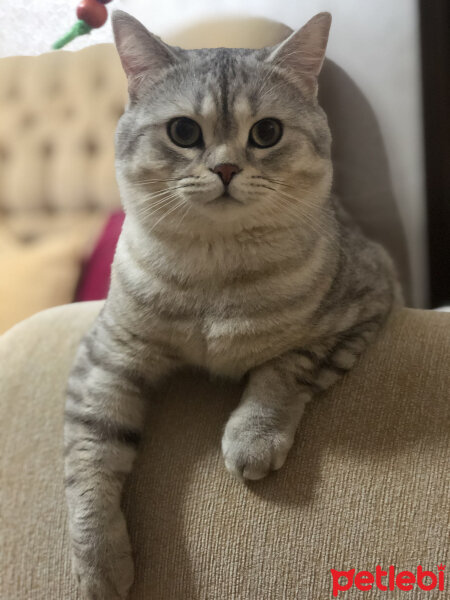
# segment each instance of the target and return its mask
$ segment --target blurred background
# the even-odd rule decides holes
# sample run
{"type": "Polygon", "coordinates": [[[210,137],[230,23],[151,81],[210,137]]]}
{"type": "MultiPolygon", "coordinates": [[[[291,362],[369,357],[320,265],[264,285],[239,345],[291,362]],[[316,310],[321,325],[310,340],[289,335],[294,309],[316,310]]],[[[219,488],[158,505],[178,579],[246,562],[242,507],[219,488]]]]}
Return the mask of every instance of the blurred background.
{"type": "MultiPolygon", "coordinates": [[[[450,123],[449,118],[450,12],[448,0],[371,0],[294,0],[222,0],[219,4],[206,0],[113,0],[106,5],[110,13],[116,7],[131,13],[166,41],[185,47],[230,46],[258,47],[275,43],[287,34],[279,22],[295,30],[316,13],[325,10],[332,12],[333,23],[321,85],[321,102],[329,117],[334,140],[335,188],[368,234],[388,246],[400,271],[409,306],[434,307],[450,304],[450,123]]],[[[77,0],[4,0],[0,5],[0,240],[0,332],[35,311],[61,303],[104,297],[107,291],[110,262],[122,221],[113,167],[113,130],[126,102],[126,84],[112,42],[110,22],[71,42],[64,50],[50,52],[51,45],[75,24],[77,0]]]]}

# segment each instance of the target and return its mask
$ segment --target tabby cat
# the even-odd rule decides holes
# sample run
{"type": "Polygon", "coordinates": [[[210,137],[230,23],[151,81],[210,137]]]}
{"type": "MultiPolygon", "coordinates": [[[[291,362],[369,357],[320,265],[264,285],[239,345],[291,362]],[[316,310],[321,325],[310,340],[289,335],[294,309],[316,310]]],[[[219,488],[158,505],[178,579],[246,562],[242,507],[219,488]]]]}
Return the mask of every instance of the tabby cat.
{"type": "Polygon", "coordinates": [[[74,570],[86,599],[125,599],[133,580],[132,552],[120,503],[123,485],[132,467],[143,428],[145,409],[154,387],[175,370],[187,365],[200,367],[215,375],[247,380],[242,400],[225,426],[222,447],[226,468],[237,477],[256,480],[283,466],[306,403],[344,375],[377,332],[400,293],[390,258],[380,246],[366,239],[330,194],[332,178],[331,139],[326,117],[317,101],[317,79],[323,62],[331,19],[329,13],[320,13],[278,45],[257,50],[220,48],[189,51],[167,45],[127,14],[117,11],[113,17],[114,38],[129,83],[129,104],[118,125],[116,137],[116,171],[126,216],[113,263],[111,285],[104,308],[80,345],[69,380],[65,418],[65,477],[74,570]]]}

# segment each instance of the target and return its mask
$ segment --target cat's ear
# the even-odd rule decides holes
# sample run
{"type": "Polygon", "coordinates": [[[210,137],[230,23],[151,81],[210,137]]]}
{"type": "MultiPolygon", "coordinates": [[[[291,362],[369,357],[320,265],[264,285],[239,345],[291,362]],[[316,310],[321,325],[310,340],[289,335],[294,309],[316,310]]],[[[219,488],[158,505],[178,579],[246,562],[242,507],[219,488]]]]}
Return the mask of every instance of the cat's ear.
{"type": "Polygon", "coordinates": [[[331,22],[331,14],[327,12],[323,12],[316,15],[311,19],[299,30],[293,33],[286,39],[274,48],[266,60],[283,68],[288,69],[300,75],[302,74],[313,78],[317,78],[320,72],[325,56],[325,54],[331,22]]]}
{"type": "Polygon", "coordinates": [[[112,14],[112,24],[116,46],[124,70],[127,76],[130,98],[136,96],[140,85],[144,78],[157,78],[161,71],[178,61],[177,52],[181,50],[167,45],[158,37],[150,32],[136,19],[124,11],[116,10],[112,14]]]}

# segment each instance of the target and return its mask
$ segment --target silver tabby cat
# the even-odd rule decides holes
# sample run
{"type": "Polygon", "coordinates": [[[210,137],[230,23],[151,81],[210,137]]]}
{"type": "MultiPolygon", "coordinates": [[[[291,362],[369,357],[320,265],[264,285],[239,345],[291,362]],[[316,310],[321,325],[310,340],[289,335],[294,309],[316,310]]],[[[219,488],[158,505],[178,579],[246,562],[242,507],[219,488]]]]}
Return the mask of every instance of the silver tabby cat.
{"type": "Polygon", "coordinates": [[[247,379],[242,401],[225,426],[222,447],[226,468],[237,477],[256,480],[283,466],[306,403],[345,374],[376,333],[400,294],[391,261],[383,249],[365,238],[331,196],[330,134],[326,118],[317,101],[317,78],[323,62],[331,19],[328,13],[319,14],[278,46],[256,50],[219,48],[188,51],[166,45],[125,12],[115,12],[113,22],[116,44],[128,80],[130,101],[116,132],[117,175],[126,216],[113,265],[111,286],[104,308],[80,345],[69,381],[65,419],[65,477],[74,570],[86,599],[124,599],[133,580],[132,552],[120,503],[123,484],[132,467],[152,390],[169,374],[186,365],[200,367],[217,376],[247,379]]]}

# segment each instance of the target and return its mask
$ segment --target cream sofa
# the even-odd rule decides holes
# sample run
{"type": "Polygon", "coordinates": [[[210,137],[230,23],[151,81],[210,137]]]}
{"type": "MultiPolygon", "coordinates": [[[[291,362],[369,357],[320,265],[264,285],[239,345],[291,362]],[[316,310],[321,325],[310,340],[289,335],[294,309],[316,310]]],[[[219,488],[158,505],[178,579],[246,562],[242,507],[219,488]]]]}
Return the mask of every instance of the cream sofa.
{"type": "MultiPolygon", "coordinates": [[[[202,376],[187,373],[172,380],[150,404],[146,434],[135,468],[126,486],[124,505],[135,552],[136,580],[129,600],[324,600],[332,597],[331,569],[375,572],[376,566],[416,572],[418,565],[437,573],[437,565],[448,561],[449,492],[448,486],[450,402],[450,314],[404,309],[397,311],[374,344],[339,385],[309,405],[285,466],[267,479],[245,485],[233,479],[224,468],[220,450],[221,433],[228,415],[239,399],[239,385],[211,383],[202,376]]],[[[63,484],[62,435],[65,382],[77,343],[101,307],[101,302],[70,305],[47,310],[19,324],[0,337],[0,415],[1,505],[0,598],[7,600],[78,600],[71,575],[63,484]]],[[[372,589],[369,598],[421,599],[449,597],[446,593],[425,592],[416,587],[407,594],[372,589]]],[[[355,587],[337,597],[358,600],[362,595],[355,587]]]]}

